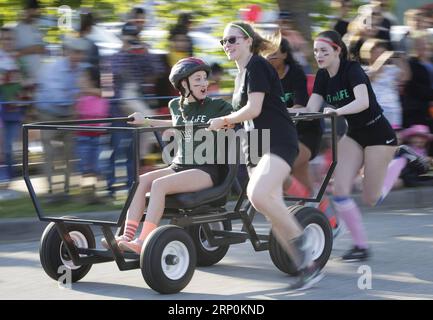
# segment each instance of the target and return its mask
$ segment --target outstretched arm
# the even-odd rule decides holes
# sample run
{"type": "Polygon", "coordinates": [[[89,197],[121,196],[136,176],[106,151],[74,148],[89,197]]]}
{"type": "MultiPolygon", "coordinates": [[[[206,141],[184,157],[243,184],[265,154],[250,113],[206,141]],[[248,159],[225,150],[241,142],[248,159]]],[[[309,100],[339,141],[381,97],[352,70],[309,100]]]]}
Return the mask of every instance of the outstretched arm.
{"type": "Polygon", "coordinates": [[[224,117],[221,117],[209,120],[209,130],[217,130],[230,125],[248,120],[251,120],[255,118],[261,113],[262,109],[263,102],[265,94],[264,92],[253,92],[248,94],[248,102],[244,107],[239,110],[224,117]]]}
{"type": "Polygon", "coordinates": [[[298,108],[299,107],[288,108],[289,112],[294,113],[306,113],[319,112],[320,109],[324,101],[323,97],[319,94],[313,93],[310,97],[309,99],[306,107],[302,107],[298,108]]]}
{"type": "Polygon", "coordinates": [[[171,120],[166,120],[150,119],[146,117],[141,113],[137,112],[133,113],[134,114],[129,115],[129,118],[133,118],[133,120],[128,122],[132,124],[155,127],[156,126],[169,126],[173,125],[171,120]]]}

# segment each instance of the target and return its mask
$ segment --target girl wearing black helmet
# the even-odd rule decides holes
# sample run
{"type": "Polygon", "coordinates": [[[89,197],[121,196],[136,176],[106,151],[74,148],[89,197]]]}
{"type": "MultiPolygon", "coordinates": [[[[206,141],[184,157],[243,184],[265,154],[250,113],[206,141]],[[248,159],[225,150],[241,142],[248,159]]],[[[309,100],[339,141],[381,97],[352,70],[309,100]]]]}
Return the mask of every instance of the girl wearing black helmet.
{"type": "MultiPolygon", "coordinates": [[[[148,234],[156,228],[164,212],[165,196],[171,194],[199,191],[216,185],[220,180],[219,174],[220,170],[219,165],[210,163],[198,164],[194,156],[194,150],[200,142],[190,139],[191,136],[183,131],[181,135],[177,136],[177,153],[171,165],[166,168],[149,172],[140,176],[139,185],[129,208],[127,215],[124,234],[116,238],[121,249],[134,252],[140,254],[142,245],[148,234]],[[145,195],[148,191],[151,194],[141,234],[134,240],[135,233],[142,215],[146,207],[145,195]],[[188,142],[192,144],[192,148],[187,147],[188,142]]],[[[178,61],[172,68],[169,79],[173,86],[181,93],[181,97],[169,101],[169,109],[173,120],[161,120],[149,119],[137,112],[129,116],[135,119],[130,123],[148,126],[163,126],[207,123],[209,119],[229,114],[232,110],[231,105],[221,99],[214,99],[207,97],[208,77],[210,68],[205,62],[197,58],[189,57],[178,61]]],[[[202,157],[207,160],[206,155],[202,157]]]]}
{"type": "Polygon", "coordinates": [[[290,256],[299,269],[299,278],[290,288],[307,288],[320,280],[322,276],[319,269],[313,261],[310,243],[306,238],[301,227],[295,217],[287,214],[287,207],[284,201],[282,192],[283,184],[289,176],[295,160],[298,154],[298,140],[295,126],[282,99],[283,92],[280,80],[276,71],[268,61],[260,55],[269,52],[273,52],[278,48],[280,40],[274,42],[263,39],[249,24],[239,22],[227,24],[221,44],[230,61],[235,61],[238,69],[233,97],[233,107],[237,111],[227,116],[210,120],[209,130],[217,130],[227,125],[243,122],[245,130],[251,132],[250,137],[255,133],[264,136],[269,132],[269,150],[264,149],[268,147],[261,143],[255,144],[250,141],[242,143],[246,154],[250,178],[247,189],[247,195],[255,209],[265,215],[272,224],[272,231],[280,244],[290,256]],[[260,159],[254,164],[251,157],[255,148],[259,151],[260,159]]]}

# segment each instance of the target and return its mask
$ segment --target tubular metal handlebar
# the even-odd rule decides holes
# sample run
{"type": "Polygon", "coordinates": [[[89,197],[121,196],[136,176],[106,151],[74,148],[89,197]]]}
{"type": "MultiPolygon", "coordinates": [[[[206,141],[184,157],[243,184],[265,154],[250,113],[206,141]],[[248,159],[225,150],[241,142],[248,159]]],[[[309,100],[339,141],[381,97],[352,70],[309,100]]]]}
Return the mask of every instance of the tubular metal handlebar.
{"type": "MultiPolygon", "coordinates": [[[[68,130],[75,131],[80,130],[87,131],[108,131],[117,129],[132,130],[136,130],[143,132],[160,131],[170,129],[177,129],[181,130],[185,129],[185,125],[169,126],[140,127],[139,125],[132,126],[90,126],[93,124],[107,124],[126,123],[134,121],[134,117],[120,117],[116,118],[106,118],[100,119],[78,120],[48,121],[36,122],[23,125],[29,129],[42,129],[44,128],[50,130],[68,130]]],[[[319,112],[309,112],[307,113],[291,113],[292,120],[296,122],[299,121],[306,121],[327,118],[333,118],[338,116],[332,113],[328,114],[324,114],[319,112]]],[[[172,117],[169,115],[154,115],[145,117],[149,119],[166,119],[172,117]]],[[[204,129],[210,126],[204,122],[203,124],[193,124],[190,126],[194,129],[204,129]]]]}
{"type": "MultiPolygon", "coordinates": [[[[82,126],[88,124],[97,124],[127,122],[133,119],[129,117],[121,117],[117,118],[112,118],[84,120],[52,121],[33,123],[23,125],[23,176],[38,216],[41,221],[57,221],[62,218],[44,217],[43,212],[30,179],[29,170],[29,147],[28,143],[29,131],[36,129],[40,130],[103,131],[109,132],[121,130],[130,131],[132,140],[132,154],[134,155],[132,172],[135,172],[135,179],[132,187],[129,192],[128,197],[117,222],[97,221],[81,221],[94,224],[98,223],[104,225],[120,226],[124,219],[138,184],[139,152],[139,143],[140,133],[145,132],[154,132],[161,147],[165,147],[162,139],[158,138],[158,132],[168,129],[174,129],[185,130],[185,126],[162,126],[158,127],[120,126],[109,126],[105,127],[99,126],[82,126]]],[[[332,161],[318,193],[315,198],[302,198],[285,196],[285,201],[320,202],[333,173],[337,162],[337,136],[336,124],[337,114],[309,113],[304,113],[293,116],[293,120],[311,120],[325,118],[331,118],[332,138],[331,144],[332,148],[332,161]]],[[[209,124],[197,124],[190,126],[193,128],[207,128],[209,124]]],[[[164,115],[162,116],[149,116],[148,118],[160,119],[168,116],[164,115]]],[[[78,221],[74,220],[75,224],[78,221]]]]}
{"type": "MultiPolygon", "coordinates": [[[[50,121],[39,122],[24,124],[23,127],[29,129],[65,130],[69,130],[74,131],[78,130],[87,131],[109,131],[118,129],[125,130],[132,130],[142,132],[160,131],[170,129],[178,129],[182,130],[185,129],[185,125],[169,126],[151,126],[144,127],[139,125],[123,126],[89,126],[93,124],[113,124],[125,122],[126,123],[133,121],[134,117],[119,117],[117,118],[104,118],[100,119],[78,120],[50,121]]],[[[193,124],[190,126],[194,129],[208,128],[209,124],[193,124]]],[[[156,116],[146,116],[146,118],[155,119],[164,119],[171,116],[169,115],[158,115],[156,116]]]]}
{"type": "MultiPolygon", "coordinates": [[[[30,123],[23,126],[59,126],[66,127],[78,125],[91,124],[115,123],[126,122],[131,122],[135,119],[132,117],[118,117],[114,118],[103,118],[99,119],[77,120],[51,121],[49,121],[30,123]]],[[[336,117],[336,114],[325,114],[318,112],[311,113],[289,113],[294,121],[305,120],[311,120],[336,117]]],[[[154,115],[146,116],[146,118],[153,119],[166,119],[172,117],[168,115],[154,115]]],[[[184,126],[155,126],[151,128],[157,129],[180,128],[184,126]]],[[[209,124],[194,124],[193,127],[196,128],[207,128],[209,124]]],[[[82,130],[86,128],[81,127],[82,130]]],[[[141,128],[138,125],[137,128],[141,128]]],[[[96,129],[95,127],[92,129],[96,129]]]]}
{"type": "Polygon", "coordinates": [[[318,119],[327,118],[337,117],[337,115],[333,113],[326,114],[318,112],[312,112],[310,113],[289,113],[292,118],[294,121],[305,120],[314,120],[318,119]]]}
{"type": "MultiPolygon", "coordinates": [[[[84,120],[71,120],[55,121],[57,120],[51,121],[47,121],[30,123],[27,125],[71,125],[92,124],[109,123],[130,122],[134,120],[134,118],[132,117],[115,117],[113,118],[88,119],[84,120]]],[[[146,118],[153,119],[164,119],[172,117],[168,114],[166,115],[154,115],[146,116],[146,118]]]]}

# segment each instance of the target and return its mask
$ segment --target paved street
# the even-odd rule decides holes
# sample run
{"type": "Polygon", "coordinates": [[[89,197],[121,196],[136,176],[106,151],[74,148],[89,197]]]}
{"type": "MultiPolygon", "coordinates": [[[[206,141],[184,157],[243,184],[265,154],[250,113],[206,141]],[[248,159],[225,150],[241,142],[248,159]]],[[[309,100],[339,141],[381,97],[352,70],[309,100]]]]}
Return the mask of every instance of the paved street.
{"type": "MultiPolygon", "coordinates": [[[[325,268],[326,276],[317,287],[304,292],[288,292],[289,277],[277,270],[271,261],[268,252],[254,252],[251,243],[232,246],[224,259],[215,266],[197,269],[190,284],[180,294],[170,295],[160,295],[151,290],[143,280],[140,270],[120,272],[114,262],[110,263],[95,265],[84,279],[72,285],[72,289],[61,288],[43,272],[39,259],[37,241],[0,241],[0,299],[162,299],[175,300],[179,299],[204,300],[211,299],[226,300],[249,299],[411,299],[433,299],[433,208],[416,209],[408,210],[385,210],[381,212],[369,212],[364,216],[373,252],[373,258],[366,264],[372,271],[372,288],[363,290],[358,288],[358,281],[361,274],[357,272],[362,263],[342,263],[338,258],[349,246],[348,233],[336,240],[331,258],[325,268]]],[[[255,224],[258,230],[265,232],[269,227],[263,219],[259,219],[255,224]]]]}

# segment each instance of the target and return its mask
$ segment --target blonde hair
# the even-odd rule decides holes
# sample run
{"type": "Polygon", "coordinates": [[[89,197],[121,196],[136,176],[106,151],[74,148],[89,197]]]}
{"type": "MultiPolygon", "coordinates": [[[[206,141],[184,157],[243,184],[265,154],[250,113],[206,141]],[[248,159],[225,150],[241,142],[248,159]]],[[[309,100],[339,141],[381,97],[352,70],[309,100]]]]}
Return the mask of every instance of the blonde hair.
{"type": "Polygon", "coordinates": [[[380,46],[385,46],[385,51],[386,49],[387,51],[386,46],[388,42],[382,39],[372,38],[365,40],[360,49],[360,57],[362,61],[366,62],[370,59],[371,55],[371,52],[375,47],[380,46]]]}

